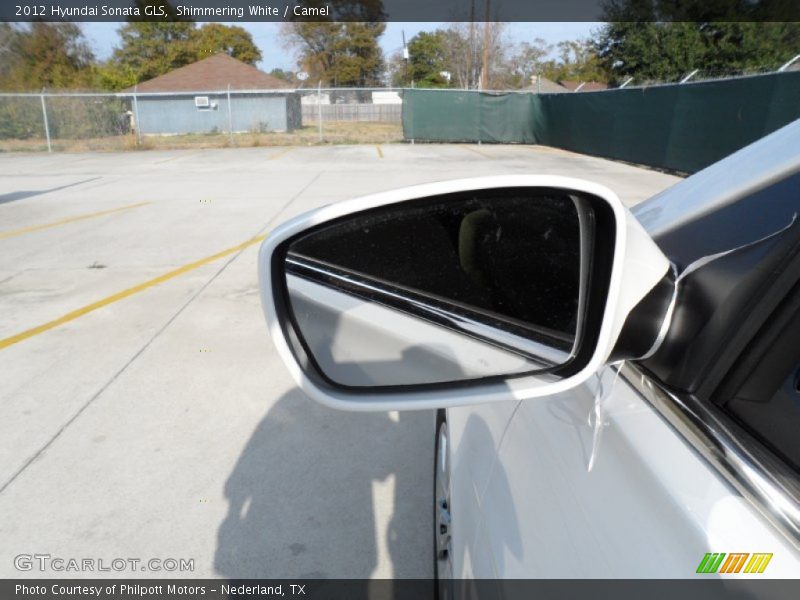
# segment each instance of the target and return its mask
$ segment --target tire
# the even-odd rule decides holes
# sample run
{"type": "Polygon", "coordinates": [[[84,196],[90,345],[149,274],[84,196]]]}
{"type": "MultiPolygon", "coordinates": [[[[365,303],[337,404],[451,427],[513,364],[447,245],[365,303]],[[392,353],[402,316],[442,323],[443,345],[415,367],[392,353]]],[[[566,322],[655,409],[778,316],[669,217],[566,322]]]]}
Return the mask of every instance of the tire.
{"type": "Polygon", "coordinates": [[[452,576],[452,553],[449,530],[451,525],[449,516],[451,512],[449,487],[450,473],[449,440],[445,410],[439,410],[436,415],[433,490],[433,550],[435,589],[435,599],[440,600],[449,600],[452,596],[451,580],[452,576]]]}

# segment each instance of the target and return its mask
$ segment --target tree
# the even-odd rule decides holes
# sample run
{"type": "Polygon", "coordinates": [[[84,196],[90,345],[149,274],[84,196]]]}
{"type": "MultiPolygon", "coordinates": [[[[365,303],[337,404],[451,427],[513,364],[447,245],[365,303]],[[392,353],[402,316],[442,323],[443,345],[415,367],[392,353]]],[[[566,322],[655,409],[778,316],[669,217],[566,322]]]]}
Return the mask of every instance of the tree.
{"type": "Polygon", "coordinates": [[[409,41],[408,47],[409,57],[407,64],[398,53],[392,59],[391,69],[393,85],[409,85],[413,82],[416,87],[456,87],[466,89],[477,89],[485,84],[490,89],[500,89],[517,88],[529,84],[531,75],[535,74],[544,57],[551,50],[543,40],[537,39],[532,43],[525,43],[516,48],[506,39],[504,23],[497,22],[491,23],[459,22],[433,32],[421,32],[409,41]],[[487,81],[481,82],[485,58],[488,69],[487,81]],[[484,53],[484,46],[487,42],[488,51],[484,53]],[[441,75],[446,72],[450,77],[441,75]]]}
{"type": "Polygon", "coordinates": [[[345,0],[334,4],[317,0],[303,0],[298,5],[305,8],[328,7],[334,13],[327,17],[304,17],[283,24],[281,34],[286,48],[294,48],[298,53],[298,67],[309,74],[312,82],[319,81],[327,85],[340,86],[376,86],[382,84],[385,68],[384,58],[378,40],[385,30],[385,14],[381,0],[345,0]]]}
{"type": "Polygon", "coordinates": [[[137,74],[130,65],[115,64],[112,59],[97,65],[93,68],[92,87],[105,90],[118,90],[134,86],[139,80],[137,74]]]}
{"type": "Polygon", "coordinates": [[[559,82],[567,80],[607,82],[608,77],[607,73],[590,40],[574,40],[572,41],[562,41],[557,44],[558,54],[558,60],[547,61],[543,66],[542,74],[549,79],[559,82]]]}
{"type": "Polygon", "coordinates": [[[761,6],[742,0],[722,3],[716,0],[687,0],[679,5],[662,0],[614,0],[607,5],[604,18],[607,22],[596,35],[593,44],[601,64],[615,84],[631,76],[640,81],[675,81],[697,68],[708,74],[720,75],[775,68],[792,57],[800,46],[800,24],[789,22],[747,22],[735,20],[745,14],[754,14],[753,19],[770,13],[757,12],[778,5],[764,1],[761,6]]]}
{"type": "Polygon", "coordinates": [[[467,23],[453,23],[443,31],[445,55],[445,62],[451,75],[451,80],[455,86],[464,89],[477,89],[479,85],[480,75],[481,53],[479,25],[473,22],[467,23]]]}
{"type": "Polygon", "coordinates": [[[15,50],[14,47],[17,32],[14,26],[10,23],[0,22],[0,82],[6,81],[9,75],[15,50]]]}
{"type": "Polygon", "coordinates": [[[301,70],[308,72],[312,81],[321,81],[324,85],[341,86],[376,86],[382,83],[384,68],[384,61],[382,51],[378,43],[378,39],[385,29],[385,23],[379,22],[292,22],[283,24],[282,35],[287,45],[299,50],[298,64],[301,70]]]}
{"type": "Polygon", "coordinates": [[[485,58],[488,70],[486,85],[488,89],[504,87],[504,81],[506,76],[505,61],[510,45],[506,39],[504,23],[497,22],[489,23],[462,22],[450,24],[444,31],[445,62],[452,75],[452,80],[455,86],[467,89],[478,89],[481,85],[483,67],[485,58]]]}
{"type": "Polygon", "coordinates": [[[496,54],[491,81],[496,89],[517,89],[531,86],[534,76],[542,77],[558,82],[566,80],[591,81],[607,82],[607,76],[594,50],[593,43],[587,40],[561,41],[555,47],[558,53],[557,58],[550,58],[555,48],[540,37],[513,47],[503,42],[502,37],[496,44],[496,54]]]}
{"type": "Polygon", "coordinates": [[[530,42],[523,42],[508,58],[502,71],[503,87],[510,89],[517,89],[529,86],[533,76],[542,76],[547,63],[546,58],[552,50],[552,46],[548,44],[541,38],[537,38],[530,42]]]}
{"type": "Polygon", "coordinates": [[[450,83],[449,79],[441,73],[448,72],[446,46],[446,34],[440,30],[432,32],[420,32],[409,41],[408,47],[409,58],[407,62],[400,57],[400,61],[396,61],[392,84],[398,86],[410,86],[434,88],[448,87],[450,83]]]}
{"type": "MultiPolygon", "coordinates": [[[[0,87],[14,91],[74,89],[94,86],[98,71],[93,55],[79,27],[70,23],[34,22],[27,26],[0,24],[0,87]]],[[[49,103],[48,122],[49,132],[52,137],[65,138],[119,134],[119,116],[126,110],[122,101],[113,99],[100,100],[72,97],[49,103]]],[[[24,139],[45,135],[41,106],[29,98],[9,98],[7,102],[0,103],[0,139],[24,139]]]]}
{"type": "Polygon", "coordinates": [[[156,77],[172,70],[222,52],[249,64],[256,64],[263,57],[248,31],[238,26],[229,26],[218,23],[207,23],[198,29],[190,19],[178,16],[174,7],[167,0],[135,0],[143,15],[145,5],[157,5],[163,7],[169,19],[128,22],[119,29],[121,44],[115,49],[111,61],[99,69],[97,79],[100,85],[112,89],[117,89],[156,77]]]}
{"type": "Polygon", "coordinates": [[[286,71],[280,68],[273,68],[269,74],[278,79],[288,82],[294,82],[296,75],[293,71],[286,71]]]}
{"type": "Polygon", "coordinates": [[[94,56],[78,25],[71,23],[56,23],[34,22],[27,26],[4,24],[0,30],[0,85],[3,89],[24,90],[34,90],[44,88],[65,88],[86,87],[91,81],[94,56]]]}
{"type": "Polygon", "coordinates": [[[228,26],[217,23],[208,23],[197,29],[193,22],[130,22],[120,28],[121,45],[115,49],[111,61],[100,69],[99,78],[100,84],[109,89],[116,89],[156,77],[172,70],[222,52],[249,64],[254,64],[261,60],[262,54],[246,30],[237,26],[228,26]]]}
{"type": "Polygon", "coordinates": [[[224,53],[243,62],[254,65],[260,61],[262,57],[260,50],[255,44],[249,32],[238,26],[229,26],[212,22],[190,32],[188,43],[193,46],[193,50],[198,60],[219,53],[224,53]]]}
{"type": "Polygon", "coordinates": [[[151,79],[174,69],[196,61],[198,57],[196,49],[191,44],[194,23],[181,21],[173,22],[143,22],[128,22],[119,29],[121,45],[115,49],[112,58],[113,65],[120,70],[128,70],[133,73],[136,82],[151,79]]]}
{"type": "Polygon", "coordinates": [[[18,60],[18,52],[16,47],[19,31],[16,26],[9,23],[2,22],[0,25],[0,89],[14,89],[14,84],[13,80],[15,68],[17,68],[18,60]]]}

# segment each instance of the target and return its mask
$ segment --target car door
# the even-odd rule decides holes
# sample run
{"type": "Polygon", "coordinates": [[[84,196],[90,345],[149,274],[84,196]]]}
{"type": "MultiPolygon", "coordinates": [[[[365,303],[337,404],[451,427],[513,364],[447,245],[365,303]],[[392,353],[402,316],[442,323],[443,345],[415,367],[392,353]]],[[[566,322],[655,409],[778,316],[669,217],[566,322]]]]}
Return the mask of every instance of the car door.
{"type": "Polygon", "coordinates": [[[504,417],[505,409],[487,418],[486,412],[467,407],[448,410],[448,422],[453,450],[453,540],[468,538],[462,561],[457,560],[453,569],[464,576],[519,578],[535,577],[564,578],[693,577],[706,553],[770,553],[774,555],[765,574],[771,577],[795,577],[800,570],[800,555],[788,539],[759,513],[756,507],[731,486],[629,382],[643,375],[630,367],[616,380],[612,371],[575,390],[539,401],[517,403],[491,466],[482,467],[491,474],[482,480],[471,464],[491,420],[504,417]],[[474,500],[462,490],[471,486],[478,491],[474,502],[481,510],[475,515],[465,504],[474,500]],[[601,435],[595,439],[595,401],[601,399],[601,435]]]}

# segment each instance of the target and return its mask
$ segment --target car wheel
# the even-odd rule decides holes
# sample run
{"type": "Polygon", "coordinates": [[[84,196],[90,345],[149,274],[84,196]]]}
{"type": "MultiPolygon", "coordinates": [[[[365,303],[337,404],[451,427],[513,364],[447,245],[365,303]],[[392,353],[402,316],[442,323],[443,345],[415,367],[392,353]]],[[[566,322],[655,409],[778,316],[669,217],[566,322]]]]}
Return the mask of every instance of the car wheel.
{"type": "Polygon", "coordinates": [[[449,438],[445,410],[437,411],[434,477],[434,575],[436,579],[436,597],[440,600],[451,598],[452,561],[451,524],[450,471],[449,438]]]}

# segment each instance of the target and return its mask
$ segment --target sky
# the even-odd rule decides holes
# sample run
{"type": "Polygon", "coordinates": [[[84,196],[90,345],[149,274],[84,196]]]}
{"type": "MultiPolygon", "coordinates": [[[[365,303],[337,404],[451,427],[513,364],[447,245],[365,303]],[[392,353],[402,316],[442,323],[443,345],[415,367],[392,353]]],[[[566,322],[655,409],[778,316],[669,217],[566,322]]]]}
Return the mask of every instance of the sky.
{"type": "MultiPolygon", "coordinates": [[[[600,27],[602,23],[582,22],[509,23],[507,29],[509,37],[514,43],[540,38],[553,45],[561,41],[590,37],[591,31],[600,27]]],[[[274,68],[294,70],[296,66],[292,52],[284,49],[278,36],[280,23],[240,22],[227,24],[242,26],[250,32],[256,45],[261,49],[263,59],[257,66],[262,70],[268,72],[274,68]]],[[[407,41],[421,31],[432,31],[446,23],[418,22],[389,22],[380,41],[384,53],[387,58],[402,48],[402,35],[404,31],[407,41]]],[[[118,43],[117,30],[122,23],[97,22],[99,23],[83,23],[82,28],[96,55],[100,59],[108,58],[118,43]]]]}

